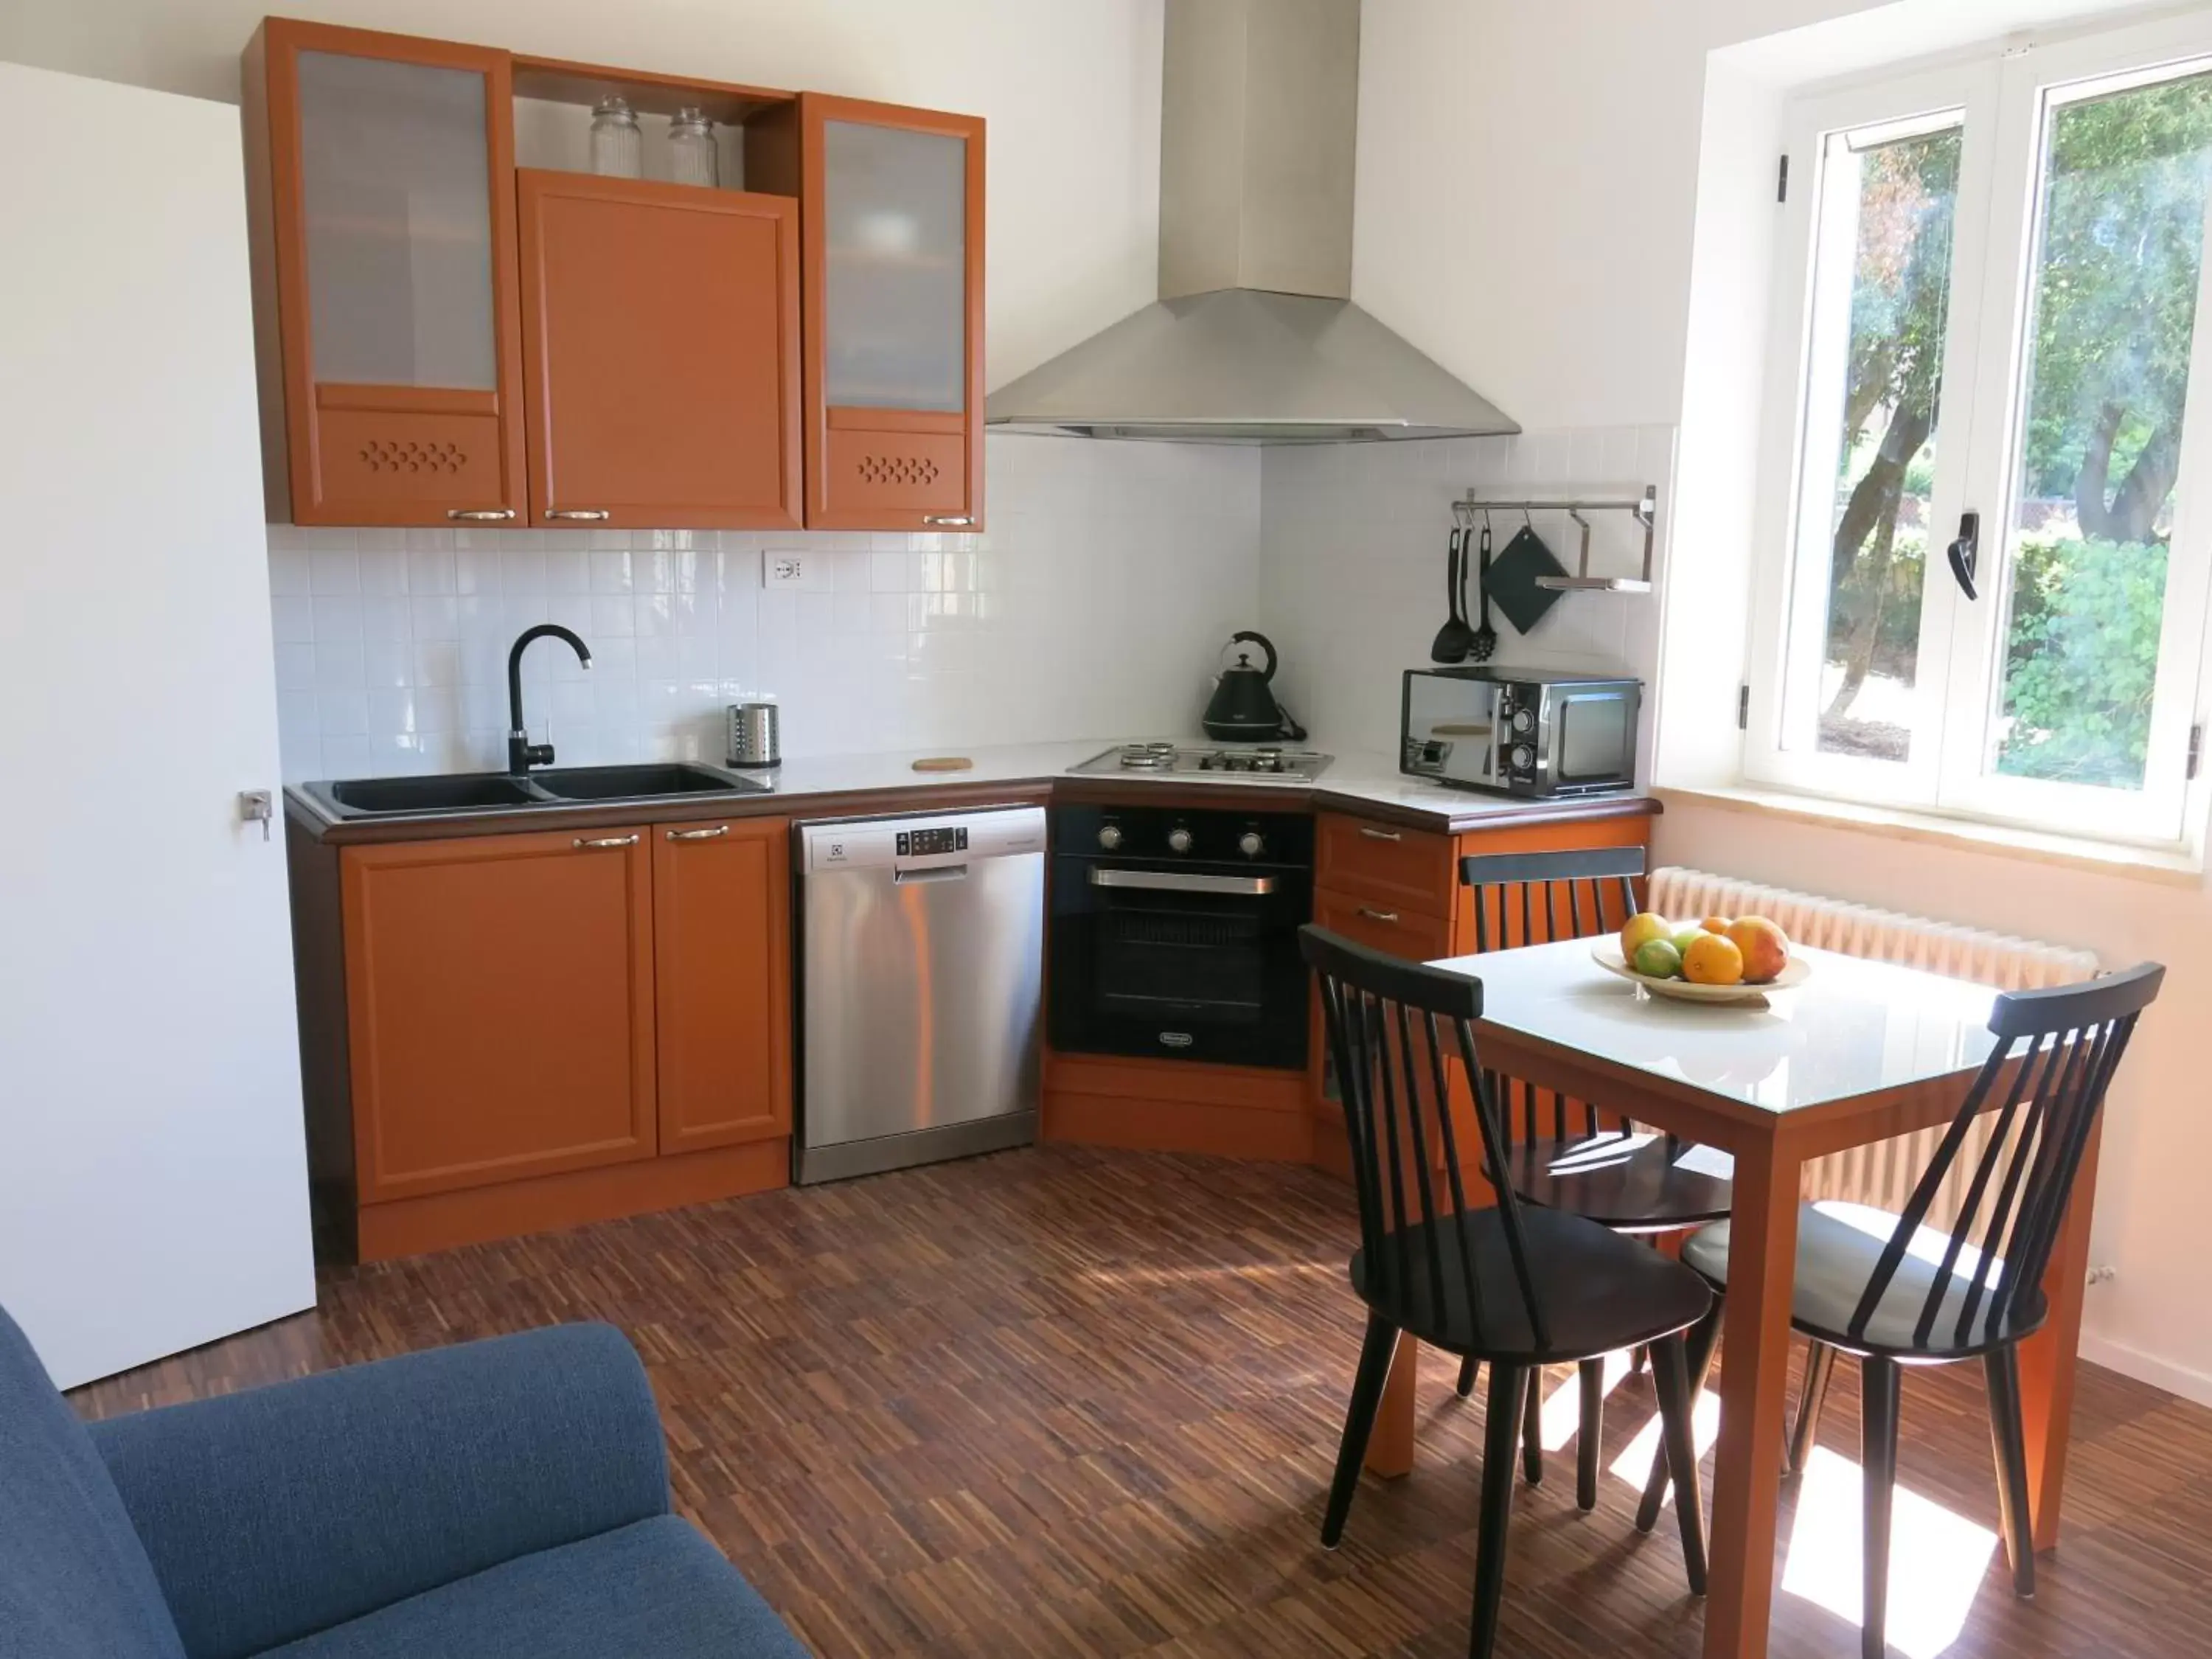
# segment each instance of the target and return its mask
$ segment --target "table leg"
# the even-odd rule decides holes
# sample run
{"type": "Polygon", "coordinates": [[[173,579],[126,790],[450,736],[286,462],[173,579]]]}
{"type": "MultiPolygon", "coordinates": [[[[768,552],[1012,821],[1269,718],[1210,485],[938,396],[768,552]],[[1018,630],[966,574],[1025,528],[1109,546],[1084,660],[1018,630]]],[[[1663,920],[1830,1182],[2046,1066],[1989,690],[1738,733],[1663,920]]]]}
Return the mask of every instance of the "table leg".
{"type": "Polygon", "coordinates": [[[2075,1388],[2079,1334],[2086,1283],[2102,1122],[2093,1127],[2066,1217],[2044,1279],[2049,1312],[2043,1329],[2021,1346],[2019,1356],[2023,1425],[2028,1470],[2030,1509],[2035,1548],[2039,1552],[2055,1548],[2057,1540],[2075,1388]]]}
{"type": "Polygon", "coordinates": [[[1370,1437],[1364,1466],[1367,1472],[1383,1478],[1398,1478],[1411,1473],[1414,1461],[1416,1394],[1420,1343],[1410,1334],[1401,1333],[1370,1437]]]}
{"type": "Polygon", "coordinates": [[[1790,1316],[1796,1240],[1800,1160],[1771,1144],[1735,1151],[1719,1429],[1711,1507],[1711,1563],[1704,1650],[1706,1659],[1759,1659],[1766,1653],[1774,1581],[1774,1557],[1790,1332],[1790,1316]]]}

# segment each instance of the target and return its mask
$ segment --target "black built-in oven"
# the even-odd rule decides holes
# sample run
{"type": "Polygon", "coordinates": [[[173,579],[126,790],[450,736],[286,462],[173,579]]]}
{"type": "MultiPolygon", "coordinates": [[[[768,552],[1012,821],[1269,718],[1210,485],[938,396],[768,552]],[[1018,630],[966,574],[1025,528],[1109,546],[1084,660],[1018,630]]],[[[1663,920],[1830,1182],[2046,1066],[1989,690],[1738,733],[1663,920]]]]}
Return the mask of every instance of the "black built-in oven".
{"type": "Polygon", "coordinates": [[[1068,804],[1054,810],[1048,1021],[1051,1045],[1060,1052],[1158,1057],[1299,1070],[1307,1064],[1307,975],[1298,951],[1297,929],[1311,917],[1313,822],[1305,814],[1068,804]]]}

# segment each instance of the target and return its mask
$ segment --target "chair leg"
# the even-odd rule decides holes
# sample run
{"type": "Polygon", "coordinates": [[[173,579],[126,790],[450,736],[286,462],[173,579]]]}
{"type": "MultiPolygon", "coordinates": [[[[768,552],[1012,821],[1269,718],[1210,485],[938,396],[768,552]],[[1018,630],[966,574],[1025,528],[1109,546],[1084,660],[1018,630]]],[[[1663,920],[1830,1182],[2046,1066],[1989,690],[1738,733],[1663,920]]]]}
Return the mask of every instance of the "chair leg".
{"type": "MultiPolygon", "coordinates": [[[[1718,1298],[1705,1317],[1684,1334],[1683,1342],[1693,1425],[1695,1404],[1706,1386],[1718,1345],[1723,1309],[1718,1298]]],[[[1652,1530],[1664,1502],[1672,1465],[1665,1455],[1662,1440],[1662,1455],[1655,1457],[1634,1522],[1639,1531],[1652,1530]]]]}
{"type": "Polygon", "coordinates": [[[1323,1547],[1334,1549],[1340,1542],[1397,1346],[1398,1329],[1379,1314],[1370,1312],[1321,1534],[1323,1547]]]}
{"type": "Polygon", "coordinates": [[[1998,1477],[2002,1522],[2016,1596],[2031,1599],[2035,1592],[2034,1546],[2031,1530],[2028,1486],[2016,1348],[2009,1346],[1988,1352],[1984,1359],[1991,1419],[1992,1438],[1998,1477]]]}
{"type": "Polygon", "coordinates": [[[1863,1653],[1864,1659],[1883,1659],[1886,1653],[1886,1613],[1893,1504],[1897,1471],[1901,1369],[1893,1360],[1871,1355],[1862,1362],[1862,1427],[1863,1482],[1863,1653]]]}
{"type": "Polygon", "coordinates": [[[1679,1472],[1674,1481],[1676,1509],[1689,1586],[1693,1595],[1703,1595],[1706,1591],[1707,1560],[1701,1493],[1692,1423],[1692,1397],[1682,1339],[1673,1336],[1652,1346],[1652,1377],[1659,1401],[1666,1464],[1679,1472]]]}
{"type": "Polygon", "coordinates": [[[1828,1344],[1809,1340],[1798,1407],[1788,1444],[1784,1474],[1794,1477],[1801,1472],[1813,1444],[1832,1373],[1835,1352],[1828,1344]]]}
{"type": "Polygon", "coordinates": [[[1477,1542],[1477,1559],[1468,1653],[1470,1659],[1487,1659],[1493,1647],[1503,1593],[1513,1482],[1513,1454],[1516,1429],[1523,1419],[1526,1401],[1534,1396],[1536,1370],[1492,1362],[1486,1422],[1485,1450],[1477,1542]]]}
{"type": "Polygon", "coordinates": [[[1596,1506],[1600,1458],[1601,1451],[1604,1400],[1604,1361],[1601,1358],[1578,1363],[1580,1410],[1577,1466],[1577,1506],[1588,1512],[1596,1506]]]}
{"type": "MultiPolygon", "coordinates": [[[[1521,1413],[1523,1474],[1528,1485],[1540,1485],[1543,1474],[1543,1455],[1541,1439],[1542,1367],[1527,1367],[1527,1386],[1523,1391],[1521,1413]]],[[[1494,1382],[1492,1398],[1497,1396],[1494,1382]]]]}
{"type": "Polygon", "coordinates": [[[1631,1357],[1631,1374],[1640,1374],[1647,1370],[1650,1361],[1650,1345],[1638,1345],[1632,1350],[1631,1357]]]}
{"type": "Polygon", "coordinates": [[[1462,1358],[1455,1391],[1460,1398],[1466,1398],[1472,1395],[1479,1373],[1479,1362],[1471,1358],[1462,1358]]]}

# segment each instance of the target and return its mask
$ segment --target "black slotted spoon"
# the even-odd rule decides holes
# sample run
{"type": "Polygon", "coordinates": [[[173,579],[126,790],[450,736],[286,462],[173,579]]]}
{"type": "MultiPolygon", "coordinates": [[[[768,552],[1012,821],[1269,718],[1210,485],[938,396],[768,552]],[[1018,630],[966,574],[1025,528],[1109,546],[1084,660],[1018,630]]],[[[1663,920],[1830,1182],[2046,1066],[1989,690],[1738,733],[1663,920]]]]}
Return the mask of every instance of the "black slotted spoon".
{"type": "MultiPolygon", "coordinates": [[[[1490,522],[1486,514],[1479,533],[1477,561],[1477,590],[1480,606],[1480,625],[1469,636],[1465,654],[1468,659],[1479,663],[1489,660],[1496,650],[1498,637],[1491,622],[1489,582],[1492,541],[1490,522]]],[[[1465,578],[1465,564],[1463,560],[1461,573],[1462,588],[1465,578]]],[[[1460,611],[1464,614],[1463,593],[1460,611]]]]}

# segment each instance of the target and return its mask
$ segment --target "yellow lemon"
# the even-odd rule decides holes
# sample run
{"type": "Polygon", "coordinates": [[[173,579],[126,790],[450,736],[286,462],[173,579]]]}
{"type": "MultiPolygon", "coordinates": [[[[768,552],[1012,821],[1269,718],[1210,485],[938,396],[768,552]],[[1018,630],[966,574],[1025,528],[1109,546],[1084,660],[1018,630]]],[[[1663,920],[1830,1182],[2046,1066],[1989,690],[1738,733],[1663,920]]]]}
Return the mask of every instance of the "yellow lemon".
{"type": "Polygon", "coordinates": [[[1692,942],[1683,958],[1683,976],[1693,983],[1723,986],[1741,983],[1744,973],[1743,954],[1735,944],[1722,933],[1708,933],[1692,942]]]}
{"type": "Polygon", "coordinates": [[[1620,933],[1620,945],[1624,961],[1633,963],[1639,950],[1650,941],[1668,938],[1672,931],[1671,925],[1665,917],[1656,913],[1644,912],[1632,916],[1624,927],[1620,933]]]}

